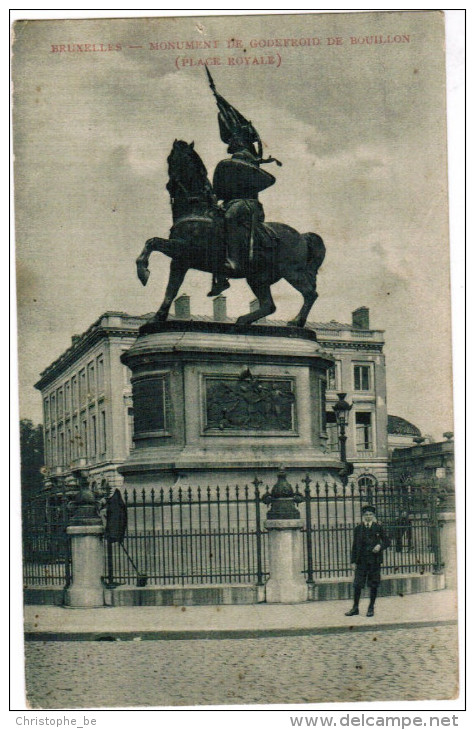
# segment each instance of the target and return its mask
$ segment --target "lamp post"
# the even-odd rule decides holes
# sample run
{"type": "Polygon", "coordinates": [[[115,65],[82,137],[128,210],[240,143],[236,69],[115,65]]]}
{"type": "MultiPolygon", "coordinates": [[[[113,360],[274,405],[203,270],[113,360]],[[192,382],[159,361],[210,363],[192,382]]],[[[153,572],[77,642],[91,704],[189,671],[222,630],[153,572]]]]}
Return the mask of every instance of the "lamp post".
{"type": "Polygon", "coordinates": [[[333,409],[338,427],[338,435],[340,447],[340,458],[344,465],[341,475],[344,484],[348,483],[348,477],[353,471],[353,465],[347,462],[346,447],[346,443],[347,439],[346,432],[349,420],[349,413],[352,407],[345,399],[347,393],[337,393],[338,401],[333,405],[333,409]]]}

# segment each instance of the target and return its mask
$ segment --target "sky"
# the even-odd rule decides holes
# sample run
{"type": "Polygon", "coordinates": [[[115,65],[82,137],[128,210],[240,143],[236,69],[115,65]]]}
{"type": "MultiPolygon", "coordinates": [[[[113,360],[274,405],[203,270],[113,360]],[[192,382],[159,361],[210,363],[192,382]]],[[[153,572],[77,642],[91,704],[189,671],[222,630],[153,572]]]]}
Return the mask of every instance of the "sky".
{"type": "MultiPolygon", "coordinates": [[[[14,101],[15,207],[19,344],[20,415],[41,422],[41,398],[33,386],[42,371],[71,344],[71,335],[85,331],[103,311],[116,310],[137,314],[156,311],[163,297],[170,259],[153,253],[150,263],[151,277],[145,289],[136,278],[134,262],[146,239],[154,235],[166,237],[171,224],[166,159],[175,138],[193,141],[211,176],[215,165],[227,153],[218,133],[215,104],[199,60],[215,58],[220,64],[210,66],[218,91],[254,123],[264,141],[265,151],[284,163],[267,167],[278,181],[260,196],[268,219],[322,235],[328,252],[318,278],[319,297],[308,320],[351,322],[351,311],[363,305],[370,308],[370,327],[385,330],[389,413],[404,417],[438,439],[452,427],[452,394],[443,14],[434,12],[208,18],[47,21],[19,22],[14,28],[13,63],[14,101]],[[207,41],[218,47],[209,50],[159,50],[150,44],[207,41]],[[393,41],[374,44],[350,42],[368,36],[393,41]],[[295,46],[282,44],[286,38],[319,40],[295,46]],[[84,51],[84,44],[115,48],[122,50],[84,51]],[[243,42],[241,47],[227,49],[229,39],[243,42]],[[409,42],[394,42],[395,37],[409,37],[409,42]]],[[[208,274],[189,271],[181,290],[191,296],[192,312],[211,315],[208,274]]],[[[273,287],[278,319],[288,319],[300,309],[300,296],[283,281],[273,287]]],[[[252,295],[245,282],[233,282],[227,293],[229,315],[245,313],[252,295]]]]}

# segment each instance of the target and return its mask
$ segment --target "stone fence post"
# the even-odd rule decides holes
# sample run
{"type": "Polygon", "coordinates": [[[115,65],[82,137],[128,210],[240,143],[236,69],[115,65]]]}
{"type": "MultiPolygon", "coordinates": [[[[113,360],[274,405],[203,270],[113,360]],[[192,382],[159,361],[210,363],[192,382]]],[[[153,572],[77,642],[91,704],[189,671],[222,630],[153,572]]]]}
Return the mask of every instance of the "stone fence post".
{"type": "Polygon", "coordinates": [[[102,580],[104,560],[102,543],[104,530],[101,520],[97,514],[95,499],[91,491],[83,485],[75,501],[75,513],[66,531],[71,539],[72,571],[72,582],[65,592],[65,605],[71,608],[92,608],[104,606],[104,588],[102,580]]]}
{"type": "Polygon", "coordinates": [[[308,600],[308,589],[303,572],[302,528],[304,524],[296,504],[298,500],[286,478],[285,470],[281,469],[278,475],[278,479],[270,494],[264,497],[263,501],[271,506],[264,524],[269,533],[269,553],[270,577],[265,587],[267,603],[298,603],[308,600]]]}
{"type": "Polygon", "coordinates": [[[451,511],[439,512],[438,519],[441,528],[440,535],[440,541],[441,559],[444,566],[445,583],[445,587],[449,589],[456,589],[457,585],[457,566],[456,562],[457,558],[456,547],[456,529],[455,512],[451,511]]]}

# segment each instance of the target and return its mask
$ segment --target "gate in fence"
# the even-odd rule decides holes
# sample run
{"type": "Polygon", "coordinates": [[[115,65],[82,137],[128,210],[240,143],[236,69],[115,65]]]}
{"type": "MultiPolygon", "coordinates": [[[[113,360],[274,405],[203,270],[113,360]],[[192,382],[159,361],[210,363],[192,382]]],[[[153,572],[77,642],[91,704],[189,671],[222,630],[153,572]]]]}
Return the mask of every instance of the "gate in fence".
{"type": "Polygon", "coordinates": [[[72,578],[70,540],[66,533],[69,517],[68,507],[69,499],[65,494],[55,494],[53,495],[41,495],[25,502],[22,506],[23,566],[23,581],[26,586],[54,585],[68,587],[72,578]]]}

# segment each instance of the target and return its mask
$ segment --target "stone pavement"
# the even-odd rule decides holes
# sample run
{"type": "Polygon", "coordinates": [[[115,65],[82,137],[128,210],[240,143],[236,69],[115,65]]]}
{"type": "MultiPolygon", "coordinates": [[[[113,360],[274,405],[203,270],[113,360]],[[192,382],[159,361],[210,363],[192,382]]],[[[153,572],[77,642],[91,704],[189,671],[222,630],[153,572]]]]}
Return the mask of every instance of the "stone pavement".
{"type": "Polygon", "coordinates": [[[25,644],[27,698],[29,708],[55,709],[132,707],[273,705],[323,703],[329,711],[333,702],[365,702],[375,702],[453,699],[457,694],[457,630],[454,624],[385,630],[381,626],[377,630],[331,634],[230,639],[163,640],[149,641],[32,641],[25,644]]]}
{"type": "Polygon", "coordinates": [[[456,599],[454,591],[437,592],[378,599],[375,618],[365,617],[367,599],[361,600],[362,615],[350,618],[343,615],[350,605],[346,600],[287,605],[272,605],[108,608],[78,610],[47,606],[25,607],[25,673],[28,708],[54,709],[258,705],[451,699],[457,697],[457,652],[456,599]]]}
{"type": "Polygon", "coordinates": [[[440,624],[456,622],[456,593],[448,590],[402,596],[381,598],[377,600],[375,617],[366,618],[367,599],[361,600],[359,616],[349,618],[343,615],[352,602],[340,601],[311,602],[290,605],[270,604],[206,606],[112,607],[93,609],[74,609],[52,606],[25,606],[25,640],[94,640],[119,638],[124,639],[181,639],[242,638],[273,636],[307,635],[353,631],[370,631],[408,627],[436,626],[440,624]]]}

